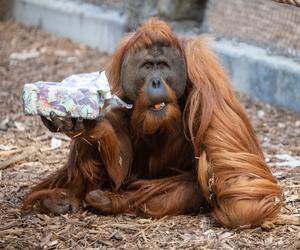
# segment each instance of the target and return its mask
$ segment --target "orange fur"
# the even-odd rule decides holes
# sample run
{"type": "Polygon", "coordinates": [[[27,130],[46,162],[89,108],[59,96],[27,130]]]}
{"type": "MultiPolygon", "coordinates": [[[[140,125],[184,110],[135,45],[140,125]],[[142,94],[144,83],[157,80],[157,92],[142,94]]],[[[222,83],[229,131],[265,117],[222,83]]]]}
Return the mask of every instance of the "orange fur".
{"type": "Polygon", "coordinates": [[[280,210],[283,200],[283,192],[264,160],[263,154],[251,125],[245,113],[236,97],[224,71],[211,51],[207,49],[202,38],[198,38],[187,42],[185,50],[188,68],[188,76],[193,85],[189,97],[186,108],[186,123],[194,145],[195,155],[199,157],[198,170],[198,177],[202,192],[213,208],[212,214],[219,222],[229,227],[235,227],[247,224],[254,226],[259,225],[265,220],[272,219],[280,210]]]}
{"type": "Polygon", "coordinates": [[[206,46],[202,37],[180,41],[166,23],[153,17],[134,33],[128,34],[113,57],[112,63],[107,70],[109,81],[115,94],[124,97],[121,81],[121,64],[127,53],[134,53],[144,48],[149,48],[155,45],[176,47],[186,61],[188,76],[186,92],[182,100],[177,100],[176,95],[172,89],[167,87],[169,101],[165,116],[158,117],[146,111],[149,104],[144,88],[139,92],[133,112],[113,111],[108,114],[105,119],[92,129],[85,131],[73,140],[69,160],[65,167],[35,187],[23,205],[25,209],[31,209],[36,200],[52,201],[54,212],[62,209],[55,210],[60,196],[56,193],[65,190],[73,199],[84,200],[91,206],[106,214],[115,214],[125,212],[133,212],[145,216],[160,217],[166,215],[174,215],[198,212],[208,203],[213,217],[223,225],[231,228],[248,225],[255,226],[272,219],[278,214],[283,202],[283,192],[264,160],[263,154],[252,127],[232,88],[226,75],[213,53],[206,46]],[[158,137],[147,136],[156,133],[160,130],[158,137]]]}

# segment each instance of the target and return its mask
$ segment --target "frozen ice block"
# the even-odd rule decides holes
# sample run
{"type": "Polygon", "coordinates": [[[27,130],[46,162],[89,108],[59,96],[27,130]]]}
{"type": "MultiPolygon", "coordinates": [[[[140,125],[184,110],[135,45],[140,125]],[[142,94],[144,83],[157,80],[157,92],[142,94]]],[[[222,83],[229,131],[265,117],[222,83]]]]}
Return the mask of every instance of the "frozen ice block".
{"type": "Polygon", "coordinates": [[[131,108],[132,106],[124,102],[116,96],[111,94],[110,87],[104,72],[99,73],[95,72],[93,73],[89,73],[73,75],[65,79],[61,82],[47,82],[41,81],[34,83],[25,84],[23,91],[23,105],[25,114],[49,116],[52,111],[56,113],[59,116],[66,116],[68,111],[74,119],[75,118],[81,117],[85,119],[96,119],[102,117],[111,110],[111,105],[118,106],[124,108],[131,108]]]}

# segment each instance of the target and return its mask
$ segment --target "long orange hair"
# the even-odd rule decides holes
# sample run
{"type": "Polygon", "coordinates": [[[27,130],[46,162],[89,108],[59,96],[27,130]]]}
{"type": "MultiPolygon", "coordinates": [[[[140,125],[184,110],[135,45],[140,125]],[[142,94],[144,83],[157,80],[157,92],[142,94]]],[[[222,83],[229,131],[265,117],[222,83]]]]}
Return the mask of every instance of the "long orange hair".
{"type": "Polygon", "coordinates": [[[185,120],[194,148],[195,154],[198,158],[198,179],[202,191],[210,205],[214,208],[212,214],[216,219],[226,226],[233,227],[246,224],[259,225],[265,220],[272,219],[280,210],[283,200],[283,191],[272,174],[265,162],[262,150],[259,144],[254,131],[230,84],[227,76],[216,57],[205,45],[204,39],[200,37],[186,42],[185,52],[188,68],[188,77],[192,84],[192,88],[186,105],[185,120]]]}
{"type": "Polygon", "coordinates": [[[254,131],[245,112],[241,106],[231,86],[228,78],[213,52],[207,48],[205,40],[201,37],[194,39],[179,40],[166,23],[156,18],[150,18],[137,32],[129,34],[116,52],[108,72],[108,77],[115,93],[121,96],[123,95],[120,79],[121,71],[121,64],[126,54],[158,44],[177,47],[186,60],[188,76],[188,95],[184,110],[183,119],[187,137],[192,142],[195,156],[198,160],[197,168],[199,185],[206,199],[213,209],[212,214],[219,222],[229,227],[235,227],[246,224],[259,225],[265,220],[274,218],[281,208],[283,201],[283,191],[272,174],[265,162],[262,150],[259,144],[254,131]]]}

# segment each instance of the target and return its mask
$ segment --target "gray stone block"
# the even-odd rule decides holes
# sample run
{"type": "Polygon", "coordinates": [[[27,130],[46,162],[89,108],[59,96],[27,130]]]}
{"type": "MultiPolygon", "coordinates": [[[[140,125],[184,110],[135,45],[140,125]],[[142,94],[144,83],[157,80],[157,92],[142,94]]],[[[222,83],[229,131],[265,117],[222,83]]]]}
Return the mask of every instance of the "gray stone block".
{"type": "Polygon", "coordinates": [[[61,36],[70,38],[75,41],[83,43],[105,52],[113,52],[120,40],[124,35],[126,19],[120,12],[102,8],[91,4],[76,2],[77,1],[59,0],[15,0],[14,3],[13,15],[16,20],[20,21],[29,26],[38,26],[47,31],[57,34],[61,36]]]}
{"type": "Polygon", "coordinates": [[[268,55],[264,49],[259,48],[241,43],[237,43],[229,41],[221,41],[223,40],[210,43],[210,47],[216,52],[225,68],[228,72],[236,89],[258,99],[273,105],[285,107],[293,111],[300,112],[300,64],[287,57],[276,56],[268,55]]]}

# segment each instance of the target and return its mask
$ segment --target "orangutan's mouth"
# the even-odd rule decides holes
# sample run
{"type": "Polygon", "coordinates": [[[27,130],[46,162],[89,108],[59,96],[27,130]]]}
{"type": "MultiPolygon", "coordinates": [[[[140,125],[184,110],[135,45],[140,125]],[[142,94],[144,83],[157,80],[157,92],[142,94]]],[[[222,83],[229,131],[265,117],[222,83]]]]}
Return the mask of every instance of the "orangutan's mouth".
{"type": "Polygon", "coordinates": [[[150,107],[149,109],[152,111],[157,112],[164,110],[167,106],[168,105],[164,102],[160,102],[162,103],[158,103],[151,106],[150,107]]]}

